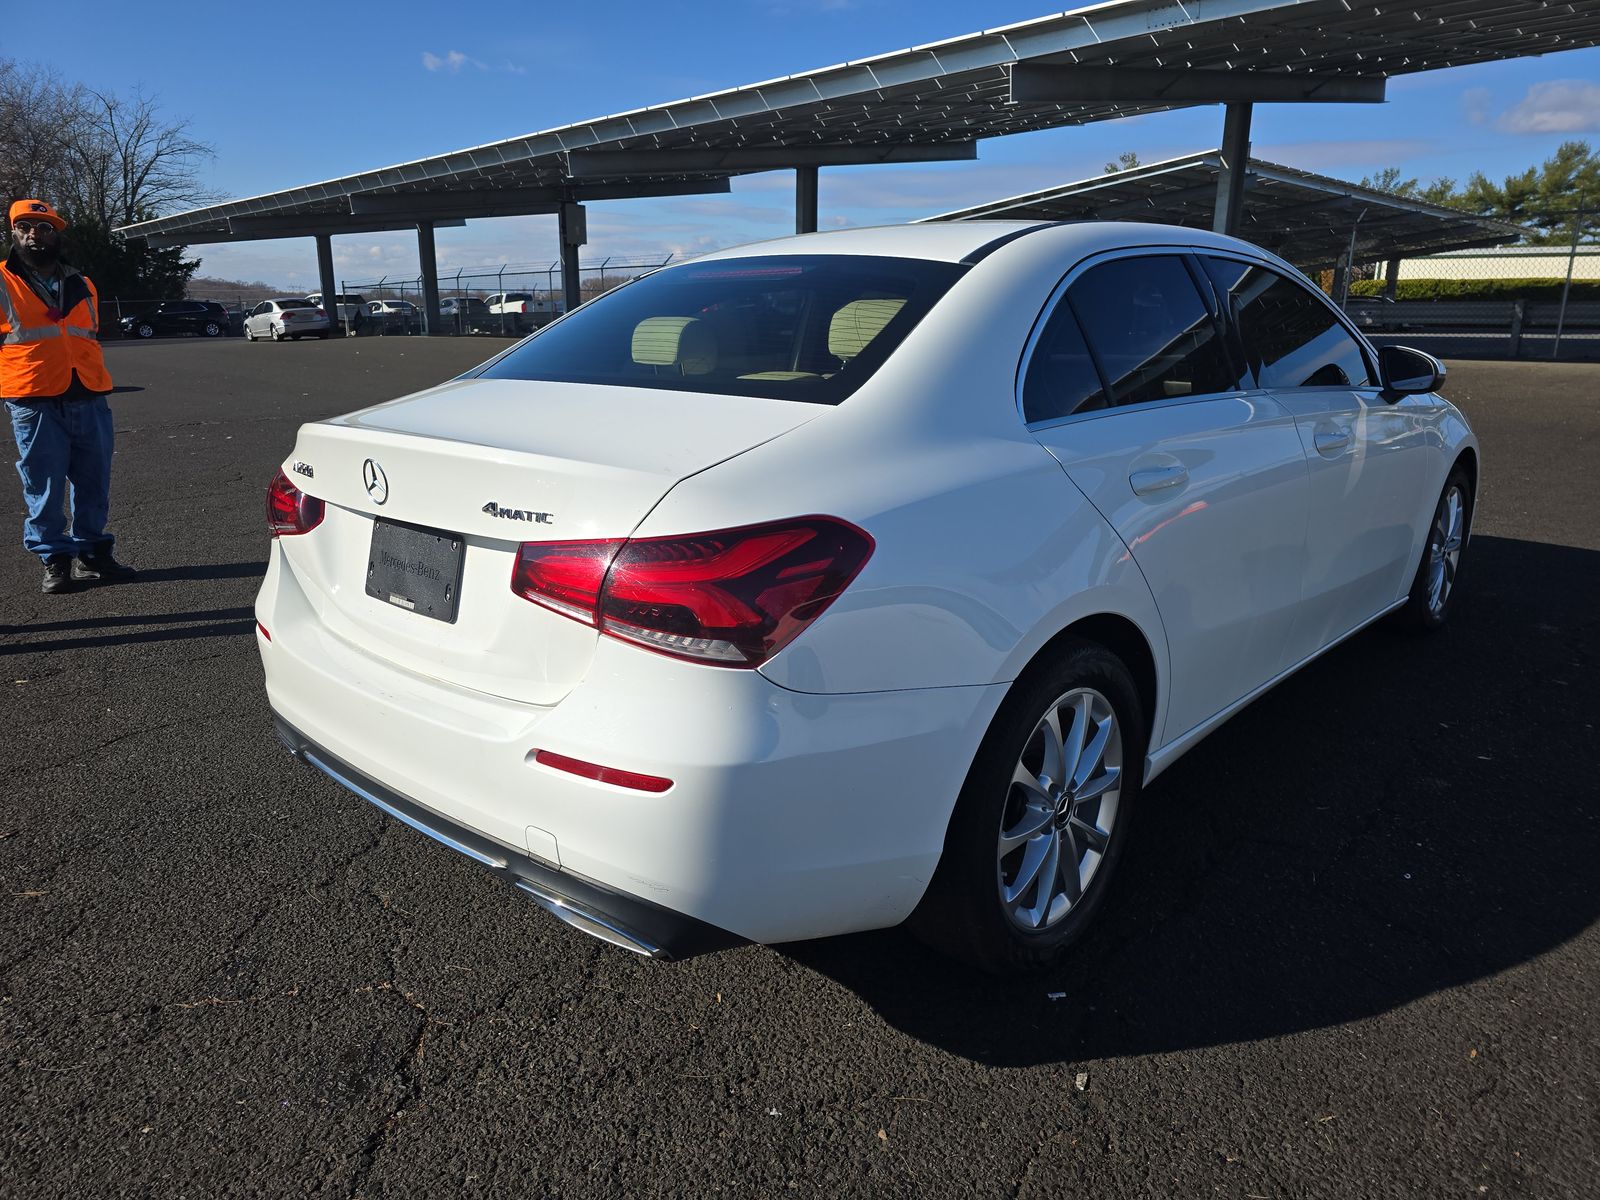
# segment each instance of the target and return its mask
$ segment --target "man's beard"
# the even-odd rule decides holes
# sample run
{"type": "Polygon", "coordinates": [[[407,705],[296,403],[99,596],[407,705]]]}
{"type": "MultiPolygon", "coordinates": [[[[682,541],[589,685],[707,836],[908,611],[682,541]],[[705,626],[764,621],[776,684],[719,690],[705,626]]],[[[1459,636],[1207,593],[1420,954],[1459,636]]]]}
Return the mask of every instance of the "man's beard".
{"type": "Polygon", "coordinates": [[[59,262],[61,255],[59,239],[53,239],[48,243],[32,248],[19,240],[15,244],[20,259],[31,269],[40,273],[52,271],[59,262]]]}

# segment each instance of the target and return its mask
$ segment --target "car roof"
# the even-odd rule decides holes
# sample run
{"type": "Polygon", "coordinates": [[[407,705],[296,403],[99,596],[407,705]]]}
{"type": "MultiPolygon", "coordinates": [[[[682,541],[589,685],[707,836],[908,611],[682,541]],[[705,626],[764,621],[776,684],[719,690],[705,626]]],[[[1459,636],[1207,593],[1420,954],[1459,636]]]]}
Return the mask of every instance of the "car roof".
{"type": "Polygon", "coordinates": [[[1238,240],[1195,228],[1139,222],[1043,222],[978,220],[933,222],[859,228],[789,236],[716,251],[689,261],[701,262],[743,257],[811,254],[885,256],[954,262],[973,261],[1004,245],[1049,230],[1052,247],[1060,250],[1065,243],[1085,254],[1127,246],[1156,245],[1187,245],[1221,249],[1242,249],[1258,255],[1263,251],[1238,240]]]}

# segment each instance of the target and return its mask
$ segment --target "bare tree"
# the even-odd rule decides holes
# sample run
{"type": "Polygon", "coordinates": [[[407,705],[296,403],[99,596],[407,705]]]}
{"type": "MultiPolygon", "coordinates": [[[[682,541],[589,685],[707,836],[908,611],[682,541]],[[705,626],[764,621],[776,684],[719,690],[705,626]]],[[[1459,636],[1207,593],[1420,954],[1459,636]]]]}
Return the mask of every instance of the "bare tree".
{"type": "Polygon", "coordinates": [[[189,136],[188,120],[169,120],[162,115],[155,97],[136,91],[131,99],[93,91],[87,93],[83,119],[70,156],[74,195],[83,212],[109,227],[133,223],[167,211],[206,204],[220,197],[201,186],[197,172],[199,161],[214,156],[214,148],[189,136]]]}
{"type": "Polygon", "coordinates": [[[86,91],[79,85],[67,85],[50,71],[0,58],[0,201],[39,195],[59,204],[69,196],[71,175],[69,163],[77,131],[86,113],[86,91]]]}

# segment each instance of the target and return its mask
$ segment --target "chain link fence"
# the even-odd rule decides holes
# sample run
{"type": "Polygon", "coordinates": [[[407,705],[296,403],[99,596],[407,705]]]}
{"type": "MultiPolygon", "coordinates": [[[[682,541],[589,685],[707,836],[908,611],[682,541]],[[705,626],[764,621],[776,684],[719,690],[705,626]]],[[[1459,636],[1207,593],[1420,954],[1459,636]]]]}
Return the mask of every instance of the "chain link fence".
{"type": "MultiPolygon", "coordinates": [[[[438,278],[441,313],[440,327],[430,332],[450,336],[520,336],[553,320],[565,311],[560,261],[537,264],[508,264],[496,269],[461,270],[438,278]]],[[[423,332],[423,298],[421,277],[402,278],[384,277],[378,280],[340,281],[340,318],[347,323],[346,332],[359,336],[413,335],[423,332]]],[[[670,253],[660,260],[626,260],[611,258],[579,265],[580,295],[585,300],[669,263],[674,256],[670,253]]]]}
{"type": "Polygon", "coordinates": [[[1392,261],[1343,263],[1319,277],[1323,286],[1374,342],[1407,344],[1442,357],[1584,361],[1600,361],[1600,213],[1587,207],[1522,215],[1552,218],[1571,230],[1564,242],[1466,250],[1392,261]]]}

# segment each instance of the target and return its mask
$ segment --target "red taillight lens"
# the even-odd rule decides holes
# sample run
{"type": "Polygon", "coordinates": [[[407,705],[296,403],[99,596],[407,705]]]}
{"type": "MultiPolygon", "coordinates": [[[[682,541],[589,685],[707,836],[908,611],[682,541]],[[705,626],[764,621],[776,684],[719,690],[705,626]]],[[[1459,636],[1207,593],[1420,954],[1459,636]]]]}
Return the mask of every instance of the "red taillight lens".
{"type": "Polygon", "coordinates": [[[623,541],[605,541],[530,543],[521,545],[513,573],[512,588],[518,595],[586,624],[595,625],[601,589],[612,560],[623,541]]]}
{"type": "Polygon", "coordinates": [[[521,547],[511,583],[518,595],[599,628],[601,632],[667,654],[713,665],[756,667],[787,645],[847,587],[869,559],[875,545],[867,533],[835,517],[811,516],[780,522],[684,536],[612,541],[525,544],[521,547]]]}
{"type": "Polygon", "coordinates": [[[269,534],[273,537],[304,534],[315,528],[324,518],[325,506],[323,501],[302,492],[291,483],[280,468],[269,486],[266,502],[266,511],[269,534]]]}
{"type": "Polygon", "coordinates": [[[286,321],[292,319],[295,315],[293,311],[289,310],[284,310],[281,314],[281,318],[286,321]]]}
{"type": "Polygon", "coordinates": [[[664,778],[602,766],[571,758],[542,749],[535,752],[535,761],[542,765],[615,786],[652,793],[661,793],[672,787],[672,780],[664,778]]]}

